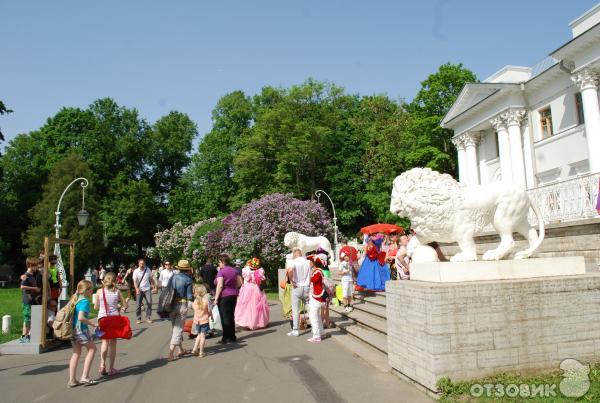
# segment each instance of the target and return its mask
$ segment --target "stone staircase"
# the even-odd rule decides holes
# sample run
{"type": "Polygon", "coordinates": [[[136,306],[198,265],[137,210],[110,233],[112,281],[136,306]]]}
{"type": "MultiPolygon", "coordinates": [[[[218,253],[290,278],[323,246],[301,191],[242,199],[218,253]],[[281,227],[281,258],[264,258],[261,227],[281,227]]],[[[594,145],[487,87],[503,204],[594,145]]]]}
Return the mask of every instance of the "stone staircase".
{"type": "MultiPolygon", "coordinates": [[[[386,297],[384,292],[369,293],[365,292],[354,292],[353,312],[346,312],[343,306],[330,305],[330,318],[338,330],[332,333],[332,338],[337,339],[351,351],[382,371],[389,372],[391,368],[388,363],[387,352],[388,345],[387,340],[386,297]]],[[[340,283],[340,278],[332,271],[332,278],[335,283],[340,283]]]]}

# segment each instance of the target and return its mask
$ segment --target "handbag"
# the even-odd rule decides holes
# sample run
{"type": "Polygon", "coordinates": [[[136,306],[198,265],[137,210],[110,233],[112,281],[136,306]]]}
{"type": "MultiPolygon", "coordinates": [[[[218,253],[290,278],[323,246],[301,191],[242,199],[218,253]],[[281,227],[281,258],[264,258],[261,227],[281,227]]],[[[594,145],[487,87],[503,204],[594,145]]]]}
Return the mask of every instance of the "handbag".
{"type": "Polygon", "coordinates": [[[210,329],[222,331],[222,325],[218,307],[217,305],[214,305],[212,311],[212,318],[213,319],[209,320],[209,325],[210,329]]]}
{"type": "Polygon", "coordinates": [[[167,287],[163,289],[160,295],[157,310],[158,315],[162,318],[169,317],[173,309],[173,303],[175,299],[175,290],[172,286],[173,277],[171,277],[168,282],[167,287]]]}
{"type": "MultiPolygon", "coordinates": [[[[132,335],[132,330],[130,324],[129,318],[125,316],[121,316],[119,311],[118,315],[107,316],[101,319],[99,325],[100,329],[103,333],[100,339],[115,339],[119,338],[126,339],[131,339],[132,335]]],[[[103,301],[106,313],[108,314],[108,306],[106,301],[105,288],[102,289],[103,297],[103,301]]]]}

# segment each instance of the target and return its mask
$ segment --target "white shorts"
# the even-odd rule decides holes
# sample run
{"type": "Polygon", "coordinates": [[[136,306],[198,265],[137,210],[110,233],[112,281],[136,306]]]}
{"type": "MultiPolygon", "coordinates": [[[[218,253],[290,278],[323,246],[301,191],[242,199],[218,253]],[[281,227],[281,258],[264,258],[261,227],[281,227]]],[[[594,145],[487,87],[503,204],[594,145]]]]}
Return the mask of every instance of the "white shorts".
{"type": "Polygon", "coordinates": [[[345,298],[352,297],[353,293],[354,286],[353,282],[342,282],[342,290],[343,298],[345,298]]]}

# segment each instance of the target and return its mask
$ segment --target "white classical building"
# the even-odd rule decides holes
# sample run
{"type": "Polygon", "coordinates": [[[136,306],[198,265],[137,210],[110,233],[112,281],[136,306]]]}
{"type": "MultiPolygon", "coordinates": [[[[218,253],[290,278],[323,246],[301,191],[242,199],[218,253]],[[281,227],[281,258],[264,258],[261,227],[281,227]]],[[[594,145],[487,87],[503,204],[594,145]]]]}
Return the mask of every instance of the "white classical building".
{"type": "Polygon", "coordinates": [[[461,182],[468,184],[483,184],[501,180],[512,181],[528,189],[530,194],[541,208],[546,222],[568,221],[598,216],[595,208],[600,176],[600,112],[598,94],[600,71],[600,3],[569,24],[574,38],[549,54],[548,58],[533,67],[505,66],[482,82],[466,84],[442,122],[442,126],[454,130],[453,141],[458,150],[459,176],[461,182]]]}

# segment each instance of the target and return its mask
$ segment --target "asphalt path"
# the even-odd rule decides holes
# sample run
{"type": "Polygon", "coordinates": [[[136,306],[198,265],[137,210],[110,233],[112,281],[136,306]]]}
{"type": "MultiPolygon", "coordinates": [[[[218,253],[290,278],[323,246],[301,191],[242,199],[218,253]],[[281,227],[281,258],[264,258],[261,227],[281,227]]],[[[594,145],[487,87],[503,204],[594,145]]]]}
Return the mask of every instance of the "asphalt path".
{"type": "MultiPolygon", "coordinates": [[[[216,343],[218,338],[208,339],[204,358],[190,356],[171,362],[166,361],[171,331],[170,321],[162,321],[138,325],[132,319],[133,339],[118,341],[117,366],[122,372],[114,377],[98,377],[99,345],[92,368],[92,377],[100,380],[98,385],[67,388],[68,364],[71,353],[70,344],[36,356],[0,356],[0,402],[75,402],[79,403],[156,402],[232,402],[236,401],[263,402],[418,402],[431,400],[413,386],[388,373],[381,372],[354,355],[340,343],[330,338],[315,344],[307,342],[308,333],[298,337],[288,337],[289,322],[282,319],[279,305],[271,305],[271,323],[267,329],[238,332],[238,342],[222,346],[216,343]]],[[[191,349],[193,342],[185,337],[184,348],[191,349]]],[[[77,369],[80,375],[83,363],[77,369]]]]}

